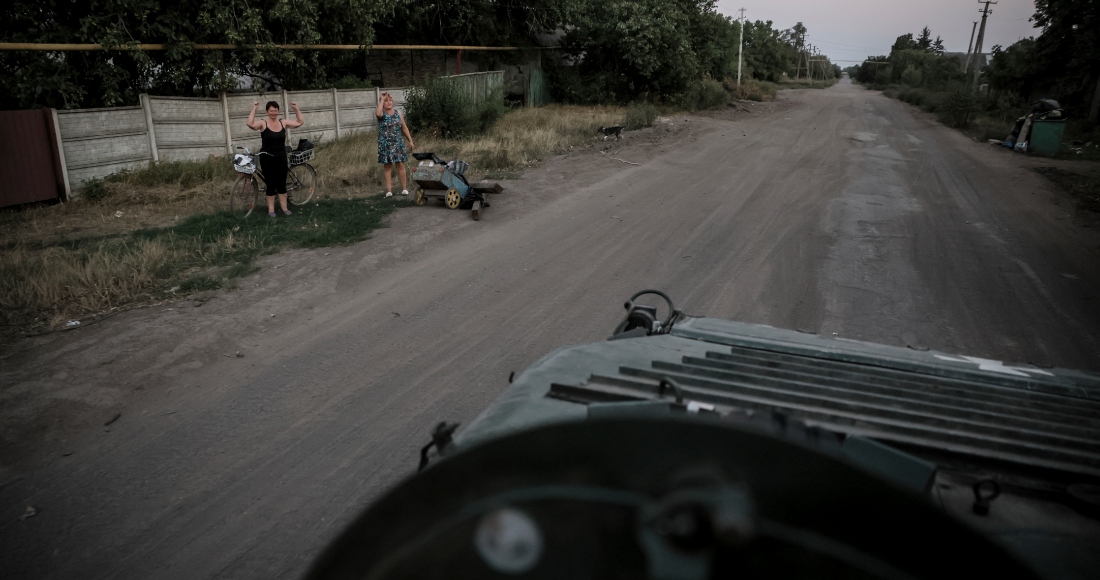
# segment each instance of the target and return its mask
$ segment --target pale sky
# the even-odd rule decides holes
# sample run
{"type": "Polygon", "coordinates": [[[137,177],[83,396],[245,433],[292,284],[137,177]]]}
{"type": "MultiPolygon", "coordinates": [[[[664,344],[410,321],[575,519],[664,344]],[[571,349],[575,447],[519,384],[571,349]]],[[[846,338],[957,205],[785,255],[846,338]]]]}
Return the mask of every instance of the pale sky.
{"type": "MultiPolygon", "coordinates": [[[[948,52],[966,52],[973,22],[980,22],[979,3],[971,0],[717,0],[718,12],[737,18],[739,8],[745,8],[745,20],[771,20],[777,29],[788,29],[800,20],[806,26],[808,42],[816,46],[835,63],[843,67],[855,64],[870,55],[886,55],[898,35],[910,32],[916,36],[925,25],[942,38],[948,52]]],[[[998,4],[991,5],[992,12],[987,21],[983,52],[990,52],[993,45],[1007,46],[1022,38],[1040,35],[1029,20],[1034,11],[1034,2],[1030,0],[999,0],[998,4]]]]}

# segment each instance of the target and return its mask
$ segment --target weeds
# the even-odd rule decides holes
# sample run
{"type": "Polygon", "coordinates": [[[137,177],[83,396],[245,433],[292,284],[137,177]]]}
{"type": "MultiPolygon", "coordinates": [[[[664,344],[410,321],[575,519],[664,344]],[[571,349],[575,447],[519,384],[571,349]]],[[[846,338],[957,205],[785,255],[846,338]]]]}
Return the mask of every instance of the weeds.
{"type": "Polygon", "coordinates": [[[629,131],[651,126],[659,114],[656,107],[649,103],[637,103],[627,106],[625,120],[623,124],[625,129],[629,131]]]}
{"type": "Polygon", "coordinates": [[[775,83],[753,79],[744,79],[741,84],[737,83],[736,79],[728,78],[723,83],[724,88],[732,95],[734,99],[761,102],[772,101],[776,99],[777,95],[778,87],[775,83]]]}
{"type": "Polygon", "coordinates": [[[347,244],[365,239],[372,230],[382,226],[386,215],[409,202],[394,202],[376,198],[325,201],[296,208],[295,216],[283,219],[240,219],[225,212],[194,215],[171,227],[139,230],[123,236],[91,238],[38,247],[20,243],[0,254],[0,324],[9,327],[47,324],[53,326],[65,320],[99,312],[130,303],[222,287],[237,277],[251,272],[254,259],[289,248],[307,248],[347,244]]]}

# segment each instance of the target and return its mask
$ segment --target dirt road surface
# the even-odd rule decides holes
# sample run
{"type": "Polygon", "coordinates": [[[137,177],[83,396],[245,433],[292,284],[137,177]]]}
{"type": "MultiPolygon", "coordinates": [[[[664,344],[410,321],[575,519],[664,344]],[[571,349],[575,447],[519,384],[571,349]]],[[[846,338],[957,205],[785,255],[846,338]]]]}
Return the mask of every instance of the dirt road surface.
{"type": "Polygon", "coordinates": [[[624,297],[647,286],[666,290],[688,312],[858,339],[1037,364],[1100,369],[1100,235],[1074,217],[1068,198],[1019,162],[1023,157],[969,140],[902,103],[844,83],[828,90],[783,92],[779,104],[746,107],[765,114],[677,117],[604,152],[589,150],[551,160],[511,183],[480,222],[440,206],[404,209],[374,239],[349,247],[287,253],[264,260],[261,272],[207,301],[188,301],[131,311],[85,328],[24,341],[1,359],[5,429],[0,495],[0,569],[10,578],[295,578],[319,551],[370,500],[415,469],[417,448],[440,419],[468,422],[504,388],[508,377],[558,346],[604,339],[620,318],[624,297]]]}

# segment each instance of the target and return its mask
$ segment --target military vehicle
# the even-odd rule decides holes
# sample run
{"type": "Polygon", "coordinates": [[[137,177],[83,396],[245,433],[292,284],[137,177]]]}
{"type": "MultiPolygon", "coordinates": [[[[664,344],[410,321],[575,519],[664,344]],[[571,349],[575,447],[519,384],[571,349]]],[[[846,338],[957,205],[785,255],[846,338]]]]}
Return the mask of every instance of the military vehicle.
{"type": "Polygon", "coordinates": [[[489,408],[461,431],[452,423],[438,424],[421,454],[420,471],[378,499],[316,560],[308,578],[1022,578],[1083,578],[1100,576],[1100,375],[868,343],[682,314],[663,293],[643,290],[626,303],[627,315],[607,342],[560,348],[521,373],[489,408]],[[641,303],[655,296],[667,302],[659,308],[641,303]]]}

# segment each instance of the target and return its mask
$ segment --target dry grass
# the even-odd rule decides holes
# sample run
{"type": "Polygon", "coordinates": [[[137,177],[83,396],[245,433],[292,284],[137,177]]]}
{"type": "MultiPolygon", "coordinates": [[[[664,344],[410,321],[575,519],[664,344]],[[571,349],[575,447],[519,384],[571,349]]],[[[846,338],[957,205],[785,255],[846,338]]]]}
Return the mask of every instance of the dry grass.
{"type": "Polygon", "coordinates": [[[764,102],[776,100],[778,87],[775,83],[748,78],[742,80],[741,84],[737,83],[736,79],[732,78],[727,78],[723,84],[726,90],[731,94],[732,98],[739,100],[746,100],[758,102],[764,102]]]}
{"type": "MultiPolygon", "coordinates": [[[[249,270],[254,257],[290,246],[312,247],[361,240],[396,204],[376,197],[382,189],[375,133],[364,133],[321,145],[313,163],[321,177],[320,204],[301,211],[293,219],[318,219],[323,227],[305,232],[289,231],[283,220],[250,219],[243,222],[223,213],[230,184],[235,176],[225,158],[199,162],[161,164],[148,169],[115,175],[105,180],[108,194],[96,202],[78,199],[70,203],[0,212],[0,328],[0,344],[29,328],[62,326],[68,319],[96,314],[129,304],[218,287],[249,270]],[[345,204],[371,203],[370,218],[347,219],[345,204]]],[[[472,178],[508,176],[549,156],[594,141],[597,127],[623,124],[627,110],[620,107],[555,106],[511,111],[485,135],[468,139],[444,139],[429,135],[417,136],[418,150],[468,161],[472,178]]]]}

